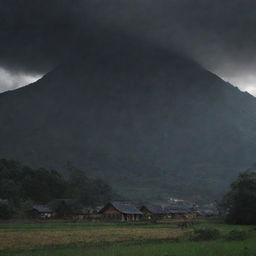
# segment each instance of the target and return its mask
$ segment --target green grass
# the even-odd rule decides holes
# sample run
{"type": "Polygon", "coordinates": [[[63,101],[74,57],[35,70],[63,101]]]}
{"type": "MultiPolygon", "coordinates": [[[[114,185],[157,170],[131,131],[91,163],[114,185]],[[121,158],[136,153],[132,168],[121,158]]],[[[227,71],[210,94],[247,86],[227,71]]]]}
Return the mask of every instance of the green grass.
{"type": "MultiPolygon", "coordinates": [[[[142,223],[124,223],[116,222],[118,223],[96,222],[83,222],[61,221],[30,221],[18,220],[16,221],[0,222],[0,232],[16,232],[20,231],[24,232],[35,231],[63,231],[82,230],[86,229],[105,228],[110,228],[131,227],[156,228],[162,228],[160,227],[166,228],[177,227],[177,224],[173,223],[160,223],[156,224],[146,223],[148,224],[142,223]]],[[[209,221],[205,224],[205,221],[200,221],[201,225],[211,225],[212,225],[221,221],[214,219],[209,221]]]]}
{"type": "Polygon", "coordinates": [[[0,232],[15,232],[44,231],[63,231],[82,230],[86,229],[105,228],[120,228],[122,227],[127,228],[127,227],[131,228],[136,227],[136,228],[140,227],[147,228],[159,228],[176,227],[176,223],[160,224],[152,224],[130,223],[132,224],[126,223],[104,223],[82,222],[48,222],[28,223],[19,222],[15,223],[0,223],[0,232]]]}
{"type": "MultiPolygon", "coordinates": [[[[87,244],[83,243],[38,247],[23,249],[8,249],[0,251],[0,256],[68,256],[72,255],[77,256],[206,256],[256,256],[256,226],[250,226],[228,225],[221,223],[203,222],[193,226],[193,229],[202,228],[213,228],[218,229],[221,233],[221,237],[213,241],[191,241],[187,240],[186,236],[176,241],[160,240],[143,240],[143,237],[138,241],[95,243],[87,244]],[[247,239],[240,241],[228,241],[225,237],[232,230],[248,231],[249,235],[247,239]]],[[[56,231],[71,230],[73,231],[86,229],[90,230],[110,227],[111,228],[121,228],[119,227],[131,228],[131,234],[134,227],[139,228],[170,228],[170,231],[178,227],[174,224],[146,224],[94,223],[67,223],[63,222],[29,223],[0,223],[0,232],[18,232],[22,231],[26,232],[35,231],[56,231]]]]}
{"type": "Polygon", "coordinates": [[[206,242],[162,242],[158,241],[150,242],[145,241],[138,243],[117,243],[109,245],[88,246],[84,245],[72,245],[61,247],[49,247],[30,250],[14,251],[9,250],[9,251],[0,252],[0,256],[68,256],[72,255],[79,256],[143,256],[202,256],[206,255],[209,256],[251,256],[256,255],[256,247],[255,238],[244,241],[229,242],[221,240],[206,242]]]}

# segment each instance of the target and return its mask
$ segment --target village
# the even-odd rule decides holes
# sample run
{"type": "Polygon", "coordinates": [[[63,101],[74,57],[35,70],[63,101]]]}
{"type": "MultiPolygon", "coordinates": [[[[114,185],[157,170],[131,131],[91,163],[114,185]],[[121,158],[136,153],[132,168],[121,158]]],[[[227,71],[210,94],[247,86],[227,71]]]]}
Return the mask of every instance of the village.
{"type": "Polygon", "coordinates": [[[103,206],[91,207],[83,207],[77,200],[71,199],[58,199],[52,201],[45,205],[34,205],[32,209],[28,213],[30,217],[44,220],[51,219],[70,219],[80,221],[92,221],[115,222],[129,222],[148,221],[153,222],[159,220],[173,220],[171,219],[180,220],[194,220],[200,217],[209,217],[218,215],[217,211],[210,207],[204,208],[200,208],[196,205],[186,204],[174,204],[170,205],[150,204],[148,203],[139,205],[129,201],[112,201],[103,206]]]}

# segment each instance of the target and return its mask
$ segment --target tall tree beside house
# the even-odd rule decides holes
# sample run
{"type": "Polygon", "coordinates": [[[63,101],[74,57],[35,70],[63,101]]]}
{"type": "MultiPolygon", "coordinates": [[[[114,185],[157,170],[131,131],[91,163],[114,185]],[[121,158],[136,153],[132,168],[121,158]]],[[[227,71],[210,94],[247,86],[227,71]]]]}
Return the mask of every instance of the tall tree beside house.
{"type": "Polygon", "coordinates": [[[256,224],[256,166],[252,167],[245,172],[239,175],[236,181],[232,183],[230,192],[224,197],[222,204],[227,213],[226,222],[234,224],[256,224]]]}

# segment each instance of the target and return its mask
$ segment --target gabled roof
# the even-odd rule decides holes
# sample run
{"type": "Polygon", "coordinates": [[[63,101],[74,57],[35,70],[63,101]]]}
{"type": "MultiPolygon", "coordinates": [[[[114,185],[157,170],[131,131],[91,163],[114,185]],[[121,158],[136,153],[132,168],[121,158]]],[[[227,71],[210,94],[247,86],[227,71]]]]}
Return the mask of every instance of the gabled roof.
{"type": "Polygon", "coordinates": [[[142,212],[134,205],[130,202],[116,201],[109,203],[99,211],[99,213],[103,213],[109,206],[113,206],[115,209],[121,213],[126,214],[137,214],[142,215],[142,212]]]}
{"type": "Polygon", "coordinates": [[[159,205],[146,204],[142,206],[140,210],[142,210],[144,208],[150,212],[154,214],[163,214],[164,212],[164,211],[163,207],[159,205]]]}
{"type": "Polygon", "coordinates": [[[35,205],[34,204],[33,209],[39,212],[40,213],[52,213],[53,211],[50,207],[43,205],[35,205]]]}

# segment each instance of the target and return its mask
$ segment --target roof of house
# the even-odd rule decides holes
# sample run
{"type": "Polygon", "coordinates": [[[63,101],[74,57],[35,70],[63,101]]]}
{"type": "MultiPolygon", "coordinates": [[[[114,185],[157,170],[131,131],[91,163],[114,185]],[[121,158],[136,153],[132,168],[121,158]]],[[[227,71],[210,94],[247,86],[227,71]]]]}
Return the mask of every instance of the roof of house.
{"type": "Polygon", "coordinates": [[[164,211],[163,207],[159,205],[146,204],[142,206],[141,209],[142,210],[144,208],[148,210],[150,212],[154,214],[163,214],[164,212],[164,211]]]}
{"type": "Polygon", "coordinates": [[[34,204],[33,209],[39,212],[40,213],[52,213],[53,211],[51,208],[45,205],[35,205],[34,204]]]}
{"type": "Polygon", "coordinates": [[[137,214],[142,215],[142,212],[134,205],[130,202],[119,201],[116,201],[109,203],[99,211],[99,213],[103,213],[109,206],[113,206],[115,209],[121,213],[128,214],[137,214]]]}

